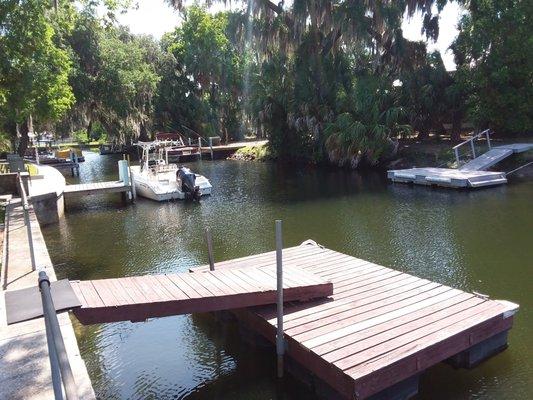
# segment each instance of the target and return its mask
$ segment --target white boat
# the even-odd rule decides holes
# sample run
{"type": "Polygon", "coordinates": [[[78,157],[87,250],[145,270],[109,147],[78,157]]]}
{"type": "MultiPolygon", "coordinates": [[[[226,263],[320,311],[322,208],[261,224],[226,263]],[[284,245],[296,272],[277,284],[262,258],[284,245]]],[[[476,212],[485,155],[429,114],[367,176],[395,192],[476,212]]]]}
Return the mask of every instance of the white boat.
{"type": "Polygon", "coordinates": [[[189,168],[168,163],[168,151],[176,144],[171,141],[155,141],[153,142],[138,142],[137,144],[143,151],[140,165],[131,167],[131,174],[134,182],[137,195],[157,201],[167,201],[177,199],[184,199],[199,200],[201,196],[211,195],[212,186],[207,178],[201,175],[193,173],[189,168]]]}

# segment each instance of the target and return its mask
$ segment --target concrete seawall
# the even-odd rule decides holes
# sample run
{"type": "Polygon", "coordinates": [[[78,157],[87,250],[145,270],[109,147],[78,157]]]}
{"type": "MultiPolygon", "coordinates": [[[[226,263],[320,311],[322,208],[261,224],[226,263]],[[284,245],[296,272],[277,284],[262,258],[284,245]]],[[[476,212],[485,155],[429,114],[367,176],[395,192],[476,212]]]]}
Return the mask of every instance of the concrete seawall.
{"type": "MultiPolygon", "coordinates": [[[[40,318],[7,326],[4,295],[6,291],[14,290],[37,285],[38,271],[32,271],[30,261],[28,240],[24,223],[23,211],[19,199],[12,199],[6,209],[6,221],[3,232],[4,249],[1,278],[6,287],[0,294],[0,399],[54,399],[44,320],[40,318]]],[[[57,315],[80,399],[94,399],[95,396],[85,364],[80,354],[72,323],[67,312],[57,315]]],[[[52,282],[57,279],[36,215],[32,208],[30,215],[37,270],[44,270],[52,282]]],[[[48,191],[48,199],[41,204],[45,209],[58,203],[61,196],[48,191]]]]}
{"type": "Polygon", "coordinates": [[[55,168],[39,164],[38,169],[39,173],[37,177],[32,177],[28,184],[29,192],[35,213],[41,225],[47,225],[53,223],[57,223],[64,214],[64,197],[63,193],[66,185],[65,177],[55,168]]]}

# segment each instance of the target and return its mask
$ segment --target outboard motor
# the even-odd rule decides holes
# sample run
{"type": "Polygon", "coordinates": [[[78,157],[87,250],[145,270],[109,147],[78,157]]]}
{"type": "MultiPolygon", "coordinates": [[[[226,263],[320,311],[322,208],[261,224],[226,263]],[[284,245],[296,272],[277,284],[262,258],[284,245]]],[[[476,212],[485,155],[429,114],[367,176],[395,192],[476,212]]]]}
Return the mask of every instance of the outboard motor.
{"type": "Polygon", "coordinates": [[[196,176],[189,168],[185,167],[179,167],[177,174],[177,181],[180,186],[180,190],[185,193],[185,199],[190,200],[195,200],[199,201],[201,196],[199,186],[195,186],[195,180],[196,176]]]}

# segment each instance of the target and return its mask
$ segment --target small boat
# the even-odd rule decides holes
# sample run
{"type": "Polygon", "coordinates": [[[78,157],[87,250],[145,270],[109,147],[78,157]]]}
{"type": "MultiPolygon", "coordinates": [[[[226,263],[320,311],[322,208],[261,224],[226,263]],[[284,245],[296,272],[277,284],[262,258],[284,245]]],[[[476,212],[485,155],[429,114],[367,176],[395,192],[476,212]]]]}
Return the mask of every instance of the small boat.
{"type": "Polygon", "coordinates": [[[167,201],[176,199],[185,200],[200,200],[201,196],[207,195],[211,194],[212,186],[207,178],[201,175],[196,174],[186,167],[168,163],[168,153],[171,148],[177,144],[172,141],[155,141],[153,142],[138,142],[136,145],[142,148],[142,156],[140,165],[131,167],[131,174],[135,185],[136,193],[140,196],[157,201],[167,201]]]}

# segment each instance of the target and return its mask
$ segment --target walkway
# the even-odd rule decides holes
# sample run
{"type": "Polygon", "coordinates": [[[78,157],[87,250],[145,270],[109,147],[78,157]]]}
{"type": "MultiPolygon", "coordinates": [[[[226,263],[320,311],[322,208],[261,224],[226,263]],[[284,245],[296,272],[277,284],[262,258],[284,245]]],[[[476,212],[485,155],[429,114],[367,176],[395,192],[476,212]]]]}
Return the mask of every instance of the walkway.
{"type": "MultiPolygon", "coordinates": [[[[0,295],[0,398],[13,400],[20,399],[54,399],[48,354],[44,320],[43,318],[7,326],[3,289],[0,295]]],[[[14,200],[6,210],[7,230],[3,240],[7,240],[2,265],[2,284],[7,283],[7,291],[37,285],[37,272],[31,272],[28,242],[22,209],[19,200],[14,200]]],[[[78,388],[80,399],[94,399],[95,397],[85,365],[80,355],[72,324],[67,313],[58,315],[61,329],[70,362],[78,388]]],[[[30,216],[37,268],[45,270],[51,280],[57,279],[37,220],[32,210],[30,216]]]]}
{"type": "Polygon", "coordinates": [[[106,182],[99,182],[78,184],[66,185],[64,191],[65,198],[69,198],[74,195],[90,195],[104,193],[109,193],[128,192],[132,191],[130,185],[126,185],[123,181],[110,181],[106,182]]]}
{"type": "Polygon", "coordinates": [[[487,152],[477,157],[460,167],[459,170],[464,171],[479,171],[486,170],[506,158],[512,155],[512,154],[525,152],[533,149],[533,143],[514,143],[516,144],[505,145],[494,147],[487,152]]]}
{"type": "MultiPolygon", "coordinates": [[[[123,278],[86,281],[70,281],[71,285],[82,306],[73,310],[82,324],[89,324],[129,320],[134,321],[142,321],[150,318],[192,313],[225,310],[276,303],[276,271],[275,267],[268,267],[213,271],[209,271],[202,275],[186,273],[161,275],[149,275],[123,278]]],[[[306,300],[330,296],[334,290],[331,283],[299,268],[289,267],[283,270],[284,288],[284,300],[289,301],[306,300]]]]}

